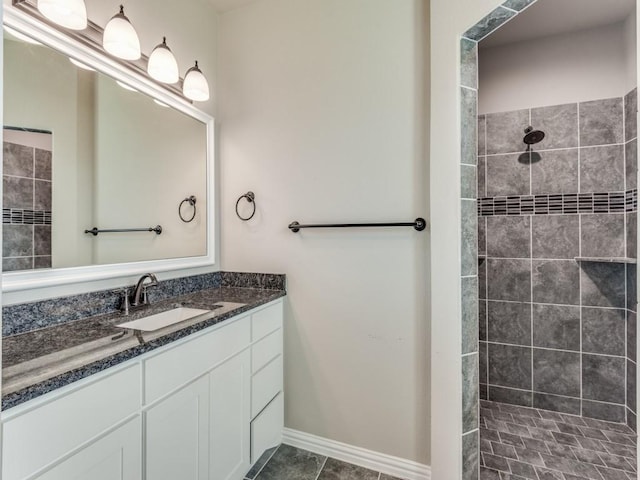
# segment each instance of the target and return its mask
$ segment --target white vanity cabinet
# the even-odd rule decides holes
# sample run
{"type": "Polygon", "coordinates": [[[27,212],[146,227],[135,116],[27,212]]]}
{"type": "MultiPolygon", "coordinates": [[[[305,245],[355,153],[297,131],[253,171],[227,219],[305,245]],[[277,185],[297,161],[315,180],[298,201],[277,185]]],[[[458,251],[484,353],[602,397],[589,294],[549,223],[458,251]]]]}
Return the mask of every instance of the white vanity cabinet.
{"type": "Polygon", "coordinates": [[[208,480],[240,480],[265,450],[281,442],[283,422],[282,363],[282,303],[281,299],[122,364],[9,410],[2,415],[2,480],[208,480]]]}

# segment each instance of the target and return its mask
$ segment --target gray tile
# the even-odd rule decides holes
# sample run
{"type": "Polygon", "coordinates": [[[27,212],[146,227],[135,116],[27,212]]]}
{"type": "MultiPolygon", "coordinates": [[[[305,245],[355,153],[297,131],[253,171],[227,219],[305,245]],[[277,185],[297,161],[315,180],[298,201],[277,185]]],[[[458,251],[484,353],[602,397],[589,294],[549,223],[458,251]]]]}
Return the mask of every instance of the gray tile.
{"type": "Polygon", "coordinates": [[[478,157],[477,176],[477,198],[484,198],[486,195],[486,157],[482,156],[478,157]]]}
{"type": "Polygon", "coordinates": [[[625,421],[626,418],[624,405],[616,405],[608,403],[602,403],[594,401],[583,400],[582,405],[582,415],[585,417],[592,418],[621,423],[625,421]]]}
{"type": "Polygon", "coordinates": [[[39,210],[52,211],[52,182],[47,181],[35,180],[34,183],[34,209],[39,210]]]}
{"type": "Polygon", "coordinates": [[[597,467],[601,475],[604,480],[627,480],[625,473],[622,471],[608,468],[604,467],[597,467]]]}
{"type": "Polygon", "coordinates": [[[7,142],[3,142],[3,174],[22,177],[33,177],[34,169],[34,148],[7,142]]]}
{"type": "Polygon", "coordinates": [[[637,432],[637,415],[629,409],[627,409],[627,425],[635,432],[637,432]]]}
{"type": "Polygon", "coordinates": [[[533,260],[532,281],[533,301],[537,303],[546,303],[568,305],[577,305],[580,301],[580,283],[579,268],[575,261],[557,260],[533,260]]]}
{"type": "Polygon", "coordinates": [[[478,355],[474,354],[462,357],[462,385],[463,433],[469,432],[479,427],[478,422],[478,404],[479,400],[478,393],[479,376],[478,355]]]}
{"type": "Polygon", "coordinates": [[[479,380],[481,384],[487,384],[488,380],[488,346],[486,342],[480,342],[479,353],[479,380]]]}
{"type": "Polygon", "coordinates": [[[536,474],[535,469],[532,465],[514,460],[509,459],[508,462],[511,469],[512,473],[520,477],[529,479],[538,480],[536,474]]]}
{"type": "Polygon", "coordinates": [[[478,156],[482,156],[486,155],[486,119],[485,115],[478,115],[478,156]]]}
{"type": "Polygon", "coordinates": [[[479,292],[479,296],[482,300],[487,298],[487,260],[481,260],[478,269],[479,292]]]}
{"type": "Polygon", "coordinates": [[[487,221],[486,217],[479,217],[478,220],[478,246],[479,254],[482,254],[486,255],[487,251],[486,235],[487,231],[486,225],[487,221]]]}
{"type": "Polygon", "coordinates": [[[531,216],[502,216],[500,217],[491,217],[487,218],[487,255],[491,257],[506,258],[529,258],[531,254],[530,244],[531,244],[531,216]]]}
{"type": "Polygon", "coordinates": [[[492,448],[494,454],[500,456],[508,458],[517,459],[518,457],[514,446],[509,445],[505,445],[501,443],[493,443],[492,448]]]}
{"type": "Polygon", "coordinates": [[[600,456],[605,463],[607,467],[631,472],[636,469],[630,465],[625,457],[602,453],[600,456]]]}
{"type": "Polygon", "coordinates": [[[462,107],[461,112],[461,161],[463,164],[476,165],[477,157],[477,92],[466,88],[461,88],[461,103],[462,107]]]}
{"type": "Polygon", "coordinates": [[[340,461],[332,458],[328,458],[318,477],[318,480],[378,480],[379,473],[362,467],[340,461]]]}
{"type": "Polygon", "coordinates": [[[621,191],[625,189],[625,157],[624,146],[620,145],[608,145],[610,146],[582,148],[580,150],[580,193],[600,192],[621,191]]]}
{"type": "Polygon", "coordinates": [[[480,480],[501,480],[499,472],[485,467],[481,467],[480,470],[480,480]]]}
{"type": "Polygon", "coordinates": [[[476,277],[467,277],[462,279],[462,330],[463,334],[462,339],[462,353],[465,354],[477,351],[478,345],[478,282],[476,277]]]}
{"type": "Polygon", "coordinates": [[[464,33],[463,37],[478,41],[480,40],[498,28],[516,14],[513,10],[498,7],[471,28],[464,33]]]}
{"type": "Polygon", "coordinates": [[[35,169],[34,176],[39,179],[51,181],[52,179],[52,152],[39,149],[35,149],[35,169]]]}
{"type": "Polygon", "coordinates": [[[570,445],[558,443],[553,435],[553,432],[549,432],[554,443],[549,443],[548,445],[551,455],[556,457],[572,459],[576,459],[574,452],[570,445]]]}
{"type": "Polygon", "coordinates": [[[533,389],[535,392],[576,397],[580,397],[580,353],[575,353],[551,350],[533,349],[533,389]]]}
{"type": "Polygon", "coordinates": [[[539,347],[579,351],[580,349],[580,307],[574,306],[561,306],[533,304],[533,345],[539,347]]]}
{"type": "Polygon", "coordinates": [[[625,165],[626,187],[627,190],[637,188],[637,170],[638,166],[637,159],[637,140],[633,140],[625,145],[625,165]]]}
{"type": "Polygon", "coordinates": [[[273,456],[256,478],[259,480],[315,480],[323,465],[327,457],[303,450],[292,447],[288,445],[282,444],[277,450],[273,456]]]}
{"type": "Polygon", "coordinates": [[[604,465],[604,463],[599,456],[598,453],[592,450],[588,450],[580,448],[574,448],[573,452],[577,459],[582,462],[589,463],[596,465],[604,465]]]}
{"type": "Polygon", "coordinates": [[[533,216],[532,221],[533,258],[557,259],[573,259],[580,255],[580,223],[578,215],[553,215],[549,216],[533,216]]]}
{"type": "Polygon", "coordinates": [[[463,460],[462,465],[462,480],[477,480],[479,473],[479,432],[477,431],[463,436],[462,439],[462,456],[463,460]]]}
{"type": "Polygon", "coordinates": [[[29,209],[33,208],[34,189],[33,185],[34,181],[30,179],[14,177],[3,175],[3,208],[29,209]]]}
{"type": "Polygon", "coordinates": [[[401,480],[399,478],[384,474],[381,474],[379,480],[401,480]]]}
{"type": "Polygon", "coordinates": [[[623,103],[622,98],[614,98],[580,103],[579,107],[580,111],[580,146],[586,146],[607,145],[612,144],[623,143],[624,139],[623,132],[623,103]]]}
{"type": "Polygon", "coordinates": [[[518,195],[528,195],[530,192],[530,175],[529,154],[517,153],[513,154],[498,155],[486,157],[486,193],[487,197],[518,195]]]}
{"type": "Polygon", "coordinates": [[[480,399],[483,400],[488,400],[488,385],[486,384],[482,384],[481,382],[480,387],[480,399]]]}
{"type": "Polygon", "coordinates": [[[461,165],[461,194],[462,198],[475,199],[477,198],[477,194],[476,190],[477,186],[476,171],[476,167],[468,165],[461,165]]]}
{"type": "Polygon", "coordinates": [[[579,398],[572,398],[540,393],[534,393],[533,399],[534,407],[547,410],[578,415],[580,414],[581,402],[579,398]]]}
{"type": "Polygon", "coordinates": [[[33,256],[33,225],[3,225],[3,257],[16,257],[33,256]]]}
{"type": "Polygon", "coordinates": [[[626,310],[617,309],[590,308],[586,307],[582,309],[582,351],[586,353],[592,353],[624,356],[626,349],[626,310]]]}
{"type": "Polygon", "coordinates": [[[499,300],[529,302],[531,301],[531,263],[529,260],[507,259],[497,259],[487,258],[487,270],[488,298],[494,300],[499,300]]]}
{"type": "Polygon", "coordinates": [[[478,249],[478,232],[477,201],[473,200],[462,200],[461,213],[462,228],[461,237],[461,256],[462,260],[461,271],[461,275],[466,276],[477,275],[478,263],[477,255],[478,249]]]}
{"type": "Polygon", "coordinates": [[[34,259],[34,269],[37,269],[52,268],[52,256],[35,256],[34,259]]]}
{"type": "Polygon", "coordinates": [[[473,41],[463,38],[461,41],[461,85],[470,88],[477,89],[478,70],[477,43],[473,41]]]}
{"type": "Polygon", "coordinates": [[[549,194],[572,193],[578,192],[579,178],[579,149],[575,149],[552,151],[537,151],[537,161],[532,162],[531,167],[531,182],[532,194],[549,194]]]}
{"type": "Polygon", "coordinates": [[[496,154],[521,153],[527,150],[523,140],[525,135],[524,131],[529,125],[529,110],[519,110],[515,111],[487,114],[486,116],[487,154],[492,155],[496,154]]]}
{"type": "Polygon", "coordinates": [[[508,0],[501,4],[505,7],[518,11],[522,10],[529,5],[535,2],[537,0],[508,0]]]}
{"type": "Polygon", "coordinates": [[[627,356],[631,361],[636,362],[636,353],[637,331],[637,317],[636,313],[631,311],[627,311],[627,330],[626,334],[627,350],[627,356]]]}
{"type": "Polygon", "coordinates": [[[621,264],[605,263],[595,263],[581,262],[581,277],[582,305],[587,306],[595,306],[619,308],[625,308],[626,303],[625,298],[626,283],[625,278],[625,266],[621,264]]]}
{"type": "Polygon", "coordinates": [[[583,398],[588,399],[621,404],[625,404],[625,359],[598,355],[583,354],[582,359],[582,380],[583,398]]]}
{"type": "Polygon", "coordinates": [[[575,148],[579,146],[578,139],[578,104],[573,104],[557,105],[553,106],[531,109],[531,123],[534,128],[545,132],[545,137],[543,141],[536,145],[537,150],[568,148],[575,148]]]}
{"type": "Polygon", "coordinates": [[[501,457],[483,452],[482,457],[484,461],[484,465],[489,468],[496,470],[509,472],[509,467],[507,461],[504,457],[501,457]]]}
{"type": "Polygon", "coordinates": [[[45,225],[34,225],[34,255],[41,256],[51,256],[51,226],[45,225]]]}
{"type": "Polygon", "coordinates": [[[531,390],[531,361],[532,349],[523,347],[504,345],[489,344],[488,354],[489,362],[489,380],[491,385],[510,387],[527,390],[531,390]]]}
{"type": "Polygon", "coordinates": [[[18,258],[3,258],[2,263],[2,267],[4,272],[17,271],[25,270],[29,270],[33,268],[33,257],[22,257],[18,258]]]}
{"type": "Polygon", "coordinates": [[[627,297],[627,309],[631,311],[636,312],[637,308],[637,265],[633,264],[627,264],[626,273],[627,297]]]}
{"type": "Polygon", "coordinates": [[[248,479],[253,480],[255,477],[271,457],[276,451],[277,447],[272,447],[274,448],[267,449],[255,463],[244,477],[248,479]]]}
{"type": "Polygon", "coordinates": [[[536,467],[536,471],[538,475],[539,480],[565,480],[565,477],[558,471],[554,470],[550,470],[546,468],[540,467],[536,467]]]}
{"type": "Polygon", "coordinates": [[[487,316],[488,306],[486,300],[480,300],[478,307],[479,339],[486,342],[488,333],[487,316]]]}
{"type": "MultiPolygon", "coordinates": [[[[636,364],[628,359],[627,359],[626,363],[627,367],[627,371],[626,394],[626,406],[630,408],[633,412],[637,412],[637,387],[636,389],[637,381],[637,371],[636,364]]],[[[613,421],[620,422],[624,420],[612,420],[608,418],[603,418],[603,420],[613,421]]]]}
{"type": "Polygon", "coordinates": [[[489,301],[487,313],[488,323],[488,340],[492,342],[514,344],[527,346],[531,345],[531,308],[530,304],[509,302],[489,301]]]}
{"type": "Polygon", "coordinates": [[[631,213],[626,213],[626,231],[627,247],[626,256],[629,258],[636,258],[637,254],[637,212],[631,213]]]}
{"type": "MultiPolygon", "coordinates": [[[[539,452],[525,448],[523,449],[517,449],[518,459],[523,462],[533,465],[537,465],[542,466],[543,462],[540,456],[539,452]]],[[[522,438],[526,445],[527,440],[534,441],[533,439],[522,438]]]]}
{"type": "Polygon", "coordinates": [[[586,257],[624,257],[626,253],[625,250],[625,219],[624,214],[590,214],[581,216],[581,256],[586,257]]]}
{"type": "Polygon", "coordinates": [[[625,141],[628,141],[637,137],[637,123],[638,103],[637,88],[635,88],[624,97],[625,115],[625,141]]]}

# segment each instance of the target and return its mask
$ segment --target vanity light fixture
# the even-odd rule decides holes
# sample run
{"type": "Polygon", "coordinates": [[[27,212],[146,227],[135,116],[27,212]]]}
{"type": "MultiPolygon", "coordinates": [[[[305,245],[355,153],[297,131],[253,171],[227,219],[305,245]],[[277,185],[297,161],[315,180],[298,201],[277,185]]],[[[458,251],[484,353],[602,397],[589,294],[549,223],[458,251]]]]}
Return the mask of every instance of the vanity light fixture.
{"type": "Polygon", "coordinates": [[[4,30],[17,40],[36,45],[42,46],[42,44],[36,40],[12,28],[8,26],[4,25],[4,30]]]}
{"type": "Polygon", "coordinates": [[[169,108],[169,105],[160,101],[156,99],[153,99],[154,102],[158,105],[164,108],[169,108]]]}
{"type": "Polygon", "coordinates": [[[119,58],[126,60],[138,60],[141,56],[141,51],[139,38],[135,29],[124,13],[124,7],[120,4],[120,11],[110,19],[103,32],[103,47],[109,53],[119,58]]]}
{"type": "Polygon", "coordinates": [[[86,6],[84,0],[38,0],[37,8],[43,16],[55,23],[63,27],[74,30],[83,30],[88,26],[86,6]]]}
{"type": "Polygon", "coordinates": [[[162,43],[156,46],[149,57],[147,71],[151,77],[160,82],[171,84],[177,83],[179,80],[179,71],[176,59],[166,42],[166,37],[163,37],[162,43]]]}
{"type": "Polygon", "coordinates": [[[72,57],[69,57],[70,62],[77,67],[81,69],[93,72],[97,71],[95,69],[79,61],[72,57]]]}
{"type": "Polygon", "coordinates": [[[117,85],[118,85],[122,88],[129,91],[135,92],[139,91],[134,88],[119,80],[116,80],[117,85]]]}
{"type": "Polygon", "coordinates": [[[185,97],[191,100],[201,102],[209,100],[210,96],[209,87],[207,80],[198,66],[198,62],[196,60],[195,66],[190,68],[185,75],[183,86],[183,93],[185,97]]]}

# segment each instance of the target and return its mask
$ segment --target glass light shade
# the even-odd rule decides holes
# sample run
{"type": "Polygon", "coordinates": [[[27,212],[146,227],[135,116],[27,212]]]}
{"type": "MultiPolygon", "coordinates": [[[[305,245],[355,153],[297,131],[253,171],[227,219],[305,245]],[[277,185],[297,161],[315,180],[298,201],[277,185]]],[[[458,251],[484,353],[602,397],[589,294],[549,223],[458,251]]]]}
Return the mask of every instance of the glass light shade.
{"type": "Polygon", "coordinates": [[[176,59],[166,43],[166,38],[163,38],[163,42],[155,47],[150,56],[148,62],[148,72],[151,77],[163,83],[173,84],[179,81],[179,71],[176,59]]]}
{"type": "Polygon", "coordinates": [[[3,26],[4,30],[17,40],[36,45],[42,46],[42,44],[36,40],[10,27],[5,25],[3,26]]]}
{"type": "Polygon", "coordinates": [[[124,9],[121,4],[119,13],[112,17],[105,27],[103,35],[103,47],[109,53],[119,58],[127,60],[138,60],[141,56],[141,51],[139,38],[136,31],[128,19],[124,14],[124,9]]]}
{"type": "Polygon", "coordinates": [[[198,67],[198,63],[196,60],[195,66],[190,68],[185,75],[183,86],[183,93],[188,99],[201,102],[209,100],[210,97],[209,86],[206,78],[198,67]]]}
{"type": "Polygon", "coordinates": [[[87,15],[86,6],[84,0],[38,0],[37,8],[46,18],[59,25],[72,30],[84,30],[87,26],[87,15]]]}
{"type": "Polygon", "coordinates": [[[69,57],[70,62],[77,67],[88,71],[95,72],[95,69],[79,61],[72,57],[69,57]]]}
{"type": "Polygon", "coordinates": [[[116,81],[117,85],[126,90],[134,92],[136,92],[138,91],[134,88],[121,81],[117,80],[116,81]]]}

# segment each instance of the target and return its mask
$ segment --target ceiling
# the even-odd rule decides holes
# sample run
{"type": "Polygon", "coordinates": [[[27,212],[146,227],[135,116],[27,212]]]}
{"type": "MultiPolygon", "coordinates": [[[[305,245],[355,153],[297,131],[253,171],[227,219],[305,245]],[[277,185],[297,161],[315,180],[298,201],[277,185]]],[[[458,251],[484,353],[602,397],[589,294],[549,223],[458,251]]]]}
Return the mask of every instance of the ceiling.
{"type": "Polygon", "coordinates": [[[258,0],[208,0],[214,7],[217,11],[221,13],[235,9],[257,1],[258,0]]]}
{"type": "Polygon", "coordinates": [[[579,31],[621,22],[634,12],[636,0],[539,0],[479,44],[481,48],[493,47],[523,41],[533,40],[538,38],[579,31]]]}

